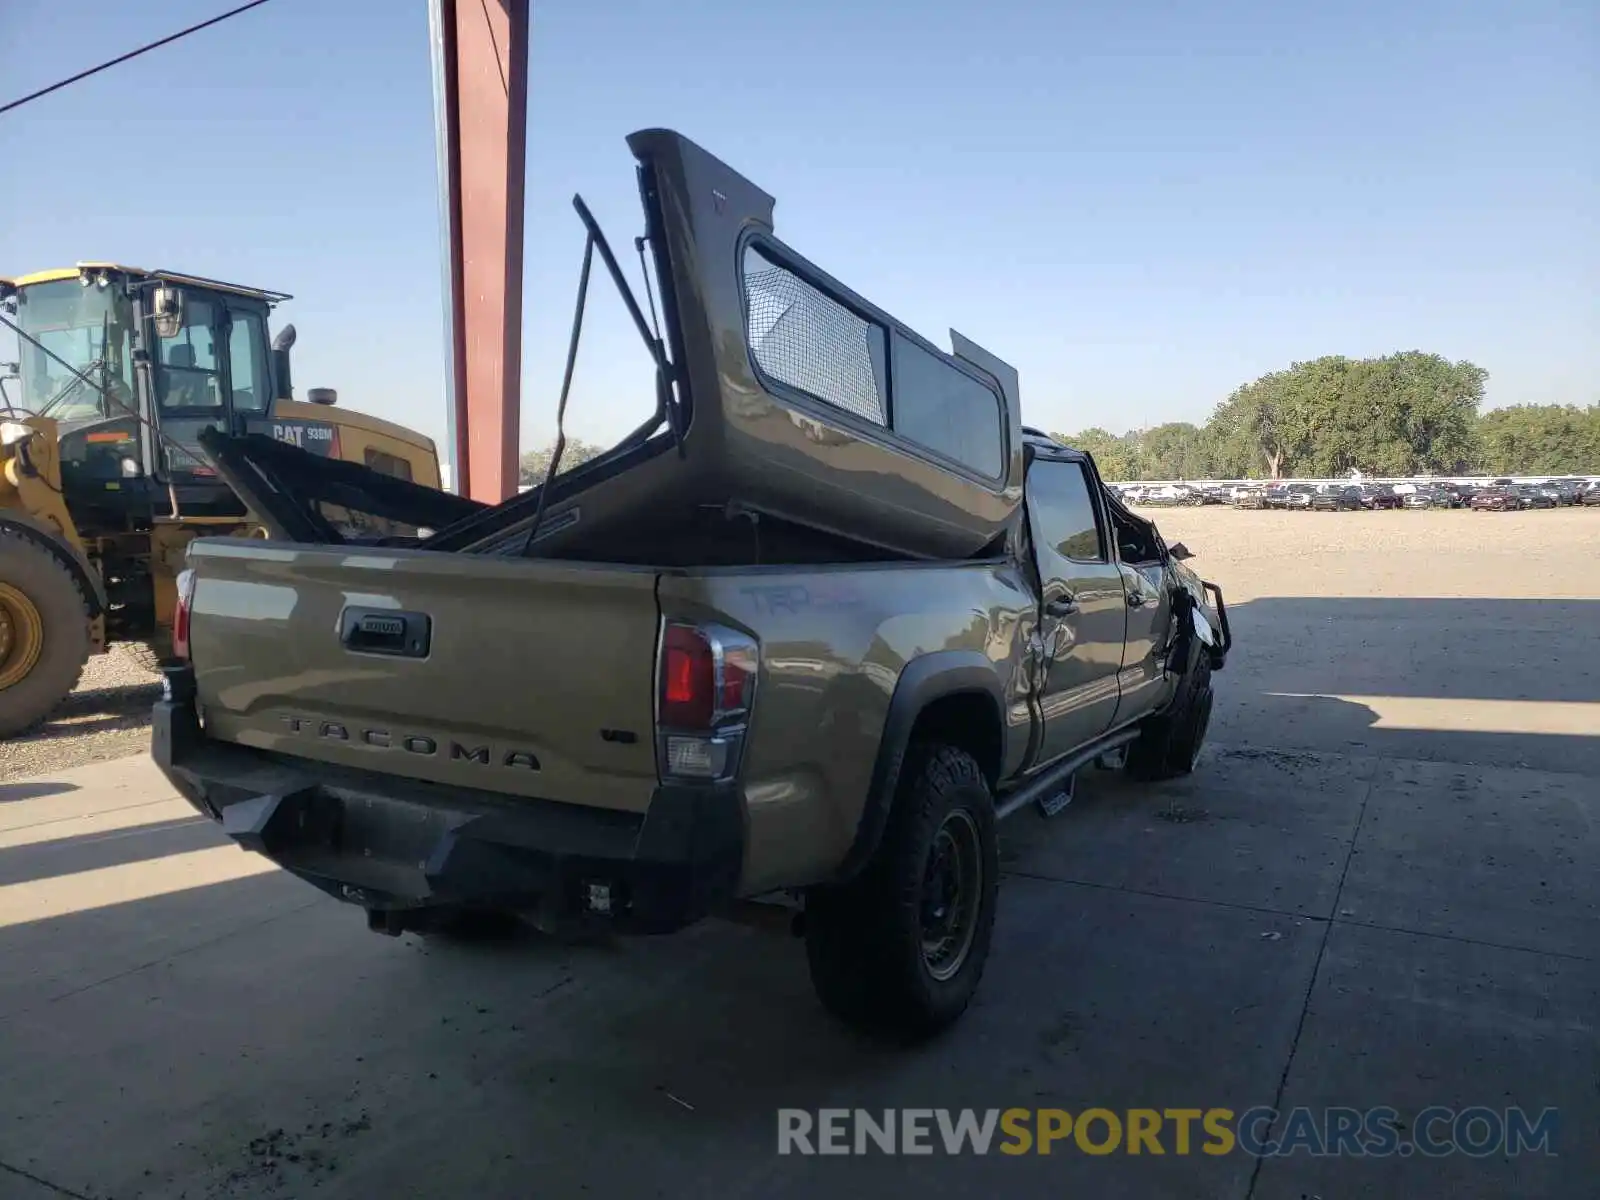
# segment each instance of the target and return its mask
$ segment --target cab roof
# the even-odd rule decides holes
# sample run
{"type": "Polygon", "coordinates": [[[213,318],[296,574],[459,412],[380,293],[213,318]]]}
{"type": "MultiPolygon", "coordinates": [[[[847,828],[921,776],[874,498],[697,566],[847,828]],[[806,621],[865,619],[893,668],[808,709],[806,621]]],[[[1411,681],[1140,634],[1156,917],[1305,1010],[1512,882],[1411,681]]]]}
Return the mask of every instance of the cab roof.
{"type": "Polygon", "coordinates": [[[272,290],[256,288],[163,269],[152,270],[105,261],[81,261],[71,267],[49,269],[13,277],[0,277],[0,283],[10,288],[22,288],[37,284],[77,279],[87,273],[105,272],[124,276],[133,281],[152,281],[200,287],[259,300],[271,306],[293,298],[290,294],[272,290]]]}

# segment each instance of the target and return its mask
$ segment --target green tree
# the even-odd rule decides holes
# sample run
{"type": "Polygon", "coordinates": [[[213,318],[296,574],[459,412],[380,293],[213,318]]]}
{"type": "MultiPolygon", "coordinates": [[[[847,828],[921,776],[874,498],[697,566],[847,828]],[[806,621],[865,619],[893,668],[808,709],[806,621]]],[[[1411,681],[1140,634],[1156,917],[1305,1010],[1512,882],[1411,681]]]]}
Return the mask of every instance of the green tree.
{"type": "Polygon", "coordinates": [[[1204,428],[1178,421],[1118,436],[1100,427],[1054,436],[1058,441],[1090,451],[1109,480],[1281,477],[1288,475],[1341,475],[1354,468],[1369,474],[1462,473],[1492,459],[1492,470],[1579,471],[1600,456],[1600,407],[1584,410],[1551,406],[1478,419],[1487,372],[1469,362],[1451,362],[1436,354],[1408,351],[1360,361],[1332,355],[1295,363],[1239,387],[1217,406],[1204,428]],[[1479,448],[1483,436],[1491,439],[1494,449],[1479,448]]]}
{"type": "Polygon", "coordinates": [[[1264,471],[1268,478],[1281,478],[1305,452],[1311,437],[1309,413],[1313,406],[1306,394],[1310,386],[1300,363],[1288,371],[1271,373],[1240,387],[1218,406],[1209,422],[1214,459],[1220,474],[1230,477],[1250,477],[1264,471]]]}
{"type": "Polygon", "coordinates": [[[1189,422],[1170,422],[1145,430],[1138,437],[1138,464],[1142,479],[1198,479],[1210,475],[1212,457],[1208,438],[1202,429],[1189,422]]]}
{"type": "MultiPolygon", "coordinates": [[[[545,447],[524,452],[519,459],[519,483],[524,486],[533,486],[543,482],[554,451],[554,444],[545,447]]],[[[558,474],[563,474],[605,452],[605,448],[575,439],[568,439],[564,448],[558,474]]]]}
{"type": "Polygon", "coordinates": [[[1571,473],[1600,474],[1600,406],[1518,405],[1487,411],[1478,420],[1479,467],[1492,474],[1520,473],[1545,474],[1571,473]]]}
{"type": "Polygon", "coordinates": [[[1120,481],[1138,478],[1134,473],[1135,466],[1126,436],[1117,436],[1097,426],[1074,434],[1052,433],[1053,440],[1092,455],[1103,478],[1120,481]]]}
{"type": "Polygon", "coordinates": [[[1351,364],[1338,407],[1337,436],[1327,450],[1342,457],[1335,468],[1356,467],[1375,474],[1455,473],[1471,469],[1478,456],[1478,409],[1482,402],[1487,372],[1469,362],[1452,363],[1437,355],[1411,351],[1351,364]]]}
{"type": "Polygon", "coordinates": [[[1372,475],[1467,471],[1477,457],[1477,417],[1487,373],[1469,362],[1452,363],[1438,355],[1410,351],[1373,359],[1356,360],[1326,355],[1264,376],[1236,390],[1215,412],[1209,425],[1217,474],[1233,475],[1256,463],[1275,479],[1287,474],[1338,475],[1357,468],[1372,475]]]}

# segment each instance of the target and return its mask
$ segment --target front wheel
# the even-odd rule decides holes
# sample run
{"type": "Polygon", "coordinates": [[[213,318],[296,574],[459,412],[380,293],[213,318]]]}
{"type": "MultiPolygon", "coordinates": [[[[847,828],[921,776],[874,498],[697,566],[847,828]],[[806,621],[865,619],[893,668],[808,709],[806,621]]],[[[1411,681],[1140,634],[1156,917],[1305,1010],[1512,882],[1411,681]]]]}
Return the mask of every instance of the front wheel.
{"type": "Polygon", "coordinates": [[[804,921],[808,962],[813,985],[824,1007],[849,1026],[911,1042],[931,1037],[957,1020],[967,1008],[979,984],[990,949],[997,899],[999,865],[994,808],[989,786],[973,757],[955,746],[918,742],[909,749],[881,844],[860,875],[847,883],[814,888],[808,893],[804,921]]]}
{"type": "Polygon", "coordinates": [[[57,556],[34,540],[0,531],[0,739],[25,733],[44,720],[76,686],[90,651],[89,614],[86,598],[72,574],[57,556]]]}
{"type": "Polygon", "coordinates": [[[1137,739],[1129,747],[1126,765],[1130,774],[1143,780],[1159,780],[1192,773],[1208,731],[1214,702],[1214,691],[1211,684],[1212,669],[1210,660],[1202,649],[1181,682],[1178,696],[1165,711],[1146,720],[1137,739]]]}

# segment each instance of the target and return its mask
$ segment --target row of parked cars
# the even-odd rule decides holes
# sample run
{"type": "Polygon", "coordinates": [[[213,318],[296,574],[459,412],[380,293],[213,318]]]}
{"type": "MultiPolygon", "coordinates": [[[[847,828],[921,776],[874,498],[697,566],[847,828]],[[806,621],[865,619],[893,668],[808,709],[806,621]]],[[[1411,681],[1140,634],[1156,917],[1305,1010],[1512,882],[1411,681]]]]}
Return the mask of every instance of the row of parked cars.
{"type": "Polygon", "coordinates": [[[1150,506],[1230,505],[1237,508],[1324,511],[1453,508],[1468,508],[1480,511],[1504,511],[1584,505],[1600,507],[1600,481],[1567,476],[1536,483],[1519,483],[1505,477],[1481,484],[1428,481],[1381,483],[1318,484],[1299,482],[1258,485],[1195,484],[1125,485],[1119,489],[1125,503],[1150,506]]]}

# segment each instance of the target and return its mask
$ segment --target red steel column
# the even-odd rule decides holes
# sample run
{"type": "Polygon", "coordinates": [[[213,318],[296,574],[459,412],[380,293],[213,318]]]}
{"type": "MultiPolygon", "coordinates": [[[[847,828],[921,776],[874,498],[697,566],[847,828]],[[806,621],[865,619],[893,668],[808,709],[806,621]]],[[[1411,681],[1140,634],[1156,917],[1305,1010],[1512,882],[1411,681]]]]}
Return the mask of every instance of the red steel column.
{"type": "Polygon", "coordinates": [[[447,310],[447,382],[453,491],[494,504],[516,492],[521,387],[520,368],[528,37],[528,0],[430,0],[447,310]]]}

